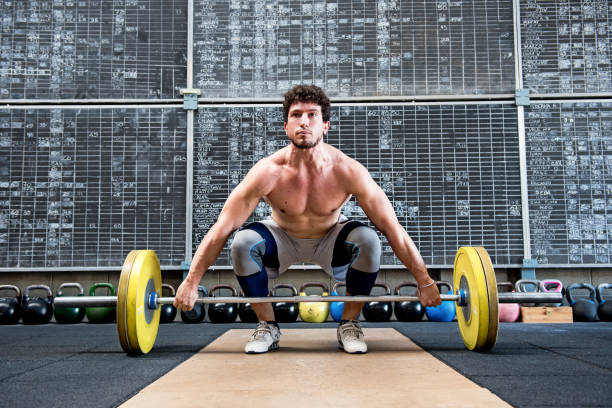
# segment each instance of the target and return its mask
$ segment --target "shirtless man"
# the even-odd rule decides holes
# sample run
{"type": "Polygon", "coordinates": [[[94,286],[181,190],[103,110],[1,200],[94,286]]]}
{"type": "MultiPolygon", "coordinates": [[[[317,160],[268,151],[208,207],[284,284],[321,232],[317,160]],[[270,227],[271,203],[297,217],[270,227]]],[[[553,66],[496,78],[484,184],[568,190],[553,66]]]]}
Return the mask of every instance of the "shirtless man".
{"type": "MultiPolygon", "coordinates": [[[[380,240],[373,229],[357,221],[350,221],[341,215],[341,208],[353,195],[370,220],[387,238],[395,254],[412,274],[419,286],[418,296],[423,306],[435,306],[441,303],[438,289],[428,274],[425,264],[414,242],[399,223],[388,198],[363,165],[322,141],[329,128],[330,102],[321,87],[298,85],[286,93],[283,105],[284,129],[291,143],[255,164],[240,184],[231,192],[216,222],[202,240],[193,258],[188,275],[177,290],[174,305],[181,310],[191,310],[197,298],[197,287],[204,273],[216,260],[230,235],[243,224],[263,198],[272,209],[271,217],[245,226],[235,234],[231,248],[234,270],[245,295],[249,297],[263,297],[268,295],[268,278],[275,278],[292,264],[306,262],[318,264],[337,280],[346,282],[346,295],[369,295],[378,274],[381,253],[380,240]]],[[[245,348],[245,353],[262,353],[278,348],[280,334],[271,303],[251,304],[260,322],[245,348]]],[[[357,319],[364,303],[345,302],[341,322],[337,330],[339,346],[349,353],[366,353],[367,347],[357,319]]]]}

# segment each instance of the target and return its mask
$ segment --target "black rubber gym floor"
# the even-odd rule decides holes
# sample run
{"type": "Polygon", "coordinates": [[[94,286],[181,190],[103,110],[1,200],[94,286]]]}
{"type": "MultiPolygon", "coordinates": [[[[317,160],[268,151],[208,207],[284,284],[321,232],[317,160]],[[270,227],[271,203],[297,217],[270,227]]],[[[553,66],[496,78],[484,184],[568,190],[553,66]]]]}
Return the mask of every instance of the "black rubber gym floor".
{"type": "MultiPolygon", "coordinates": [[[[221,325],[208,323],[192,325],[175,323],[161,326],[153,351],[145,356],[131,357],[124,354],[119,346],[115,325],[63,325],[51,324],[40,326],[0,326],[0,407],[113,407],[122,403],[231,328],[253,328],[252,324],[221,325]]],[[[469,352],[464,347],[456,323],[363,323],[363,327],[393,327],[441,360],[478,384],[490,390],[510,404],[517,407],[612,407],[612,323],[537,324],[501,323],[496,347],[488,353],[469,352]]],[[[315,324],[293,323],[280,328],[336,327],[335,323],[315,324]]]]}

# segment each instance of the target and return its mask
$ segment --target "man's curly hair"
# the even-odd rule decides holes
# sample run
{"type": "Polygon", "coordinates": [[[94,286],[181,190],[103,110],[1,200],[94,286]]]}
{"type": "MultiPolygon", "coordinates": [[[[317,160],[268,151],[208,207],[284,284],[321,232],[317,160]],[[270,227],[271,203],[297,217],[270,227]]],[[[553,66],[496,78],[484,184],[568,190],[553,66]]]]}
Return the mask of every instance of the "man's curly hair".
{"type": "Polygon", "coordinates": [[[283,116],[285,124],[288,120],[288,115],[290,107],[295,103],[300,102],[310,102],[319,105],[321,108],[323,122],[328,122],[330,118],[330,101],[324,92],[320,87],[313,85],[297,85],[292,88],[284,95],[283,110],[283,116]]]}

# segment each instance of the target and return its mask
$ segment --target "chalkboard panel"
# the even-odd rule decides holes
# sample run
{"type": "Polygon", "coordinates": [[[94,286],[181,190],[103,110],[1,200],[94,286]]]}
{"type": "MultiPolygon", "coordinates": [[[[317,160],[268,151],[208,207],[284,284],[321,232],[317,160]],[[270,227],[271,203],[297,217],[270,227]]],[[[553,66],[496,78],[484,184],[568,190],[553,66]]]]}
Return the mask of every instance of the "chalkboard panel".
{"type": "Polygon", "coordinates": [[[578,1],[558,0],[551,1],[521,0],[520,4],[521,20],[521,35],[522,67],[525,87],[537,94],[610,93],[612,92],[612,49],[611,45],[612,27],[612,8],[607,0],[578,1]]]}
{"type": "Polygon", "coordinates": [[[537,103],[526,108],[525,116],[531,243],[532,257],[542,264],[612,264],[611,233],[612,219],[612,102],[569,103],[537,103]]]}
{"type": "Polygon", "coordinates": [[[0,109],[0,267],[82,267],[120,266],[131,249],[155,249],[163,265],[177,264],[184,260],[185,232],[186,116],[182,109],[166,108],[144,109],[114,108],[95,108],[67,109],[0,109]]]}
{"type": "Polygon", "coordinates": [[[335,0],[306,2],[279,0],[230,1],[226,0],[197,0],[195,4],[194,47],[195,86],[202,89],[203,97],[278,97],[295,83],[314,83],[324,88],[329,96],[357,97],[371,96],[495,94],[514,93],[513,13],[511,1],[418,1],[414,0],[342,1],[335,0]]]}
{"type": "Polygon", "coordinates": [[[85,1],[65,0],[8,0],[0,2],[0,99],[97,99],[122,98],[155,99],[180,97],[178,90],[186,85],[187,11],[187,0],[89,0],[85,1]]]}
{"type": "MultiPolygon", "coordinates": [[[[364,164],[390,198],[400,221],[414,239],[428,265],[452,266],[457,248],[464,245],[481,245],[487,248],[495,264],[521,264],[523,249],[516,106],[500,104],[433,105],[345,105],[332,107],[331,127],[327,142],[364,164]]],[[[197,112],[194,136],[194,188],[193,251],[216,219],[228,194],[243,178],[255,162],[287,144],[280,107],[271,106],[256,107],[210,107],[197,112]]],[[[343,209],[344,215],[367,222],[365,215],[352,198],[343,209]]],[[[386,265],[400,265],[388,243],[384,239],[382,263],[386,265]]],[[[269,215],[269,207],[262,200],[249,220],[256,220],[269,215]]],[[[231,265],[227,244],[216,265],[231,265]]]]}

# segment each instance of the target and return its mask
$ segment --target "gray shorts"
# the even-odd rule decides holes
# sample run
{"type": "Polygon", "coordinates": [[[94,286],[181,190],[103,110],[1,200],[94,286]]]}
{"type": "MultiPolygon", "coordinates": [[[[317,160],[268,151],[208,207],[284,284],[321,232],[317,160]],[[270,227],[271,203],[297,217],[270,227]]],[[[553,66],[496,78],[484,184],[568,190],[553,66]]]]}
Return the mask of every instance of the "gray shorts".
{"type": "Polygon", "coordinates": [[[278,249],[279,269],[266,267],[269,278],[276,278],[282,273],[288,270],[291,265],[302,263],[319,265],[326,273],[339,281],[344,281],[346,277],[346,273],[351,263],[337,267],[332,267],[332,260],[336,239],[339,233],[349,220],[344,215],[340,215],[338,222],[322,238],[314,239],[302,239],[293,237],[284,230],[270,217],[258,222],[265,225],[273,235],[278,249]]]}

